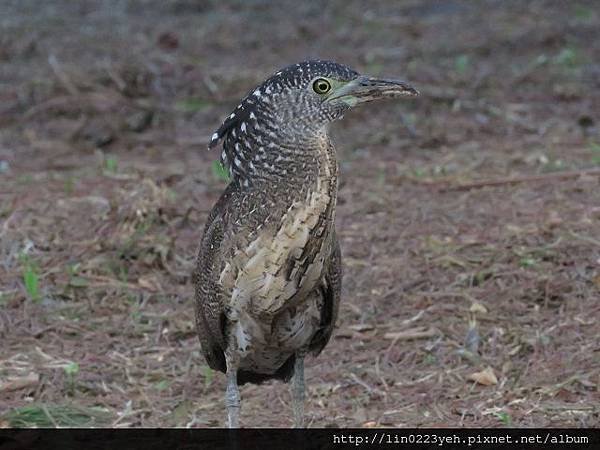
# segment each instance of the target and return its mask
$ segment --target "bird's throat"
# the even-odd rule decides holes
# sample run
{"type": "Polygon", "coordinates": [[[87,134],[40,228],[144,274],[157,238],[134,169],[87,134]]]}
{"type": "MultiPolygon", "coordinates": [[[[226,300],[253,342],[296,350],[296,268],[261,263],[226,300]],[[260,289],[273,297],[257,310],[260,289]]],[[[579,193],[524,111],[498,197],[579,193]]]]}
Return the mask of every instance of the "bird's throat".
{"type": "Polygon", "coordinates": [[[238,183],[242,190],[261,189],[269,191],[278,197],[299,199],[305,197],[307,193],[319,189],[324,189],[334,196],[337,190],[337,178],[338,170],[335,150],[325,130],[319,130],[308,135],[290,134],[283,136],[273,135],[272,140],[264,141],[251,146],[247,146],[237,142],[230,143],[230,148],[236,152],[229,159],[231,163],[229,167],[234,182],[238,183]]]}

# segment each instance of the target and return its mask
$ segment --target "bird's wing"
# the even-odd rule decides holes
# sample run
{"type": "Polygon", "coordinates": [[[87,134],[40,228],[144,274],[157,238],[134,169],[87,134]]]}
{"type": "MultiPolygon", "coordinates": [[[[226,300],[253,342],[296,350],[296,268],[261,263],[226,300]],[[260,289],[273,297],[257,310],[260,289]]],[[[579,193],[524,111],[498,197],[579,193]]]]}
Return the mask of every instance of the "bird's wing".
{"type": "Polygon", "coordinates": [[[331,337],[334,328],[338,313],[341,295],[342,270],[341,259],[341,250],[335,232],[333,236],[333,251],[329,265],[320,287],[323,295],[323,309],[321,315],[321,328],[315,335],[311,341],[309,349],[315,356],[319,354],[327,344],[331,337]]]}
{"type": "Polygon", "coordinates": [[[208,230],[215,220],[216,218],[223,217],[226,210],[227,205],[230,201],[230,200],[236,189],[236,186],[232,183],[230,183],[225,190],[221,195],[221,196],[210,212],[208,217],[206,223],[204,230],[204,236],[208,235],[207,234],[208,230]]]}
{"type": "Polygon", "coordinates": [[[225,318],[222,303],[219,299],[222,295],[222,287],[217,283],[218,277],[214,276],[215,271],[219,271],[221,244],[223,240],[225,214],[230,198],[234,193],[234,188],[231,184],[224,192],[210,213],[205,228],[198,255],[196,269],[194,276],[196,304],[196,325],[203,353],[210,367],[224,372],[226,368],[223,350],[225,349],[224,322],[225,318]]]}

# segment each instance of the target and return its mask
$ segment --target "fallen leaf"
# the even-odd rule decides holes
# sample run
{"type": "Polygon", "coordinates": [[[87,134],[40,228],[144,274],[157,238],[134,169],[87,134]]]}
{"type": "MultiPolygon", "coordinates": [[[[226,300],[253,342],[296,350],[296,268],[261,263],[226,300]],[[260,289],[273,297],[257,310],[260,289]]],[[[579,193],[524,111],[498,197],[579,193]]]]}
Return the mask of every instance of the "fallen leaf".
{"type": "Polygon", "coordinates": [[[138,278],[138,283],[141,288],[152,292],[156,292],[161,290],[161,288],[160,284],[155,277],[151,276],[143,276],[138,278]]]}
{"type": "Polygon", "coordinates": [[[469,310],[471,311],[469,312],[476,313],[487,314],[488,312],[487,308],[485,306],[478,302],[474,302],[471,306],[469,310]]]}
{"type": "Polygon", "coordinates": [[[18,378],[8,381],[0,385],[0,392],[7,392],[14,391],[37,385],[39,382],[39,375],[35,373],[31,373],[31,374],[18,378]]]}
{"type": "Polygon", "coordinates": [[[467,379],[475,382],[479,384],[487,386],[496,385],[498,382],[496,375],[491,367],[488,367],[482,371],[474,373],[467,376],[467,379]]]}

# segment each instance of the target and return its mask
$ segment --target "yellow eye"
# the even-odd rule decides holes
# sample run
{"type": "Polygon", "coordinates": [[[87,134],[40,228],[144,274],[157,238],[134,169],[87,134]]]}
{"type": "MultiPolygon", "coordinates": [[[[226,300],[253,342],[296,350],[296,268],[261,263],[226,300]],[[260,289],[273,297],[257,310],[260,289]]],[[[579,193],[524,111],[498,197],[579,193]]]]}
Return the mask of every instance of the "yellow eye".
{"type": "Polygon", "coordinates": [[[329,81],[323,78],[317,78],[313,83],[313,90],[318,94],[325,94],[330,91],[331,87],[331,85],[329,81]]]}

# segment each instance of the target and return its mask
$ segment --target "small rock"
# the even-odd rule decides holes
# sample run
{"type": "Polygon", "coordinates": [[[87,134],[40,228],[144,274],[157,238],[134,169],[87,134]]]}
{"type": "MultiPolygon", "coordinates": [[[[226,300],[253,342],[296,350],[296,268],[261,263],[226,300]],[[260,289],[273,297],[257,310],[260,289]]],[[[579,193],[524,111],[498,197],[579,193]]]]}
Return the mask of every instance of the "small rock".
{"type": "Polygon", "coordinates": [[[595,123],[593,118],[591,116],[587,115],[583,115],[579,117],[577,122],[579,126],[585,129],[588,128],[593,127],[595,123]]]}
{"type": "Polygon", "coordinates": [[[179,46],[179,39],[177,35],[173,32],[164,32],[159,35],[157,42],[158,45],[161,49],[169,51],[177,49],[179,46]]]}
{"type": "Polygon", "coordinates": [[[84,129],[82,133],[82,137],[93,144],[97,147],[103,147],[111,143],[115,138],[114,134],[111,128],[107,125],[95,123],[93,123],[84,129]]]}
{"type": "Polygon", "coordinates": [[[153,117],[153,111],[140,111],[130,116],[125,120],[125,124],[128,129],[135,132],[141,132],[148,128],[152,121],[153,117]]]}
{"type": "Polygon", "coordinates": [[[554,210],[551,210],[546,221],[546,225],[550,228],[554,228],[561,225],[564,222],[562,218],[558,212],[554,210]]]}

